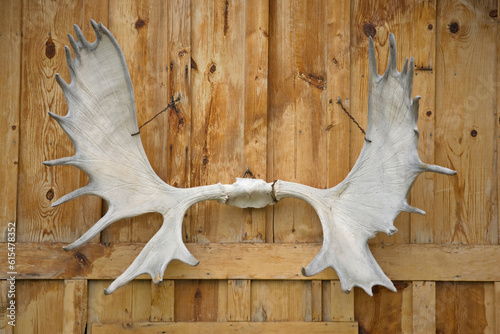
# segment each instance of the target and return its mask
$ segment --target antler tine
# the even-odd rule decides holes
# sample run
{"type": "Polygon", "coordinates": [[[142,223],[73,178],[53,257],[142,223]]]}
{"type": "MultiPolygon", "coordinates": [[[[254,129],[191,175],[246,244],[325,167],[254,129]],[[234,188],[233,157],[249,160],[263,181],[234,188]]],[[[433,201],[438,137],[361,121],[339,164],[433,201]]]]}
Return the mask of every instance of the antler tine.
{"type": "Polygon", "coordinates": [[[85,232],[82,236],[72,243],[63,247],[63,249],[68,250],[72,250],[77,248],[81,246],[90,240],[108,226],[120,219],[124,218],[126,217],[119,216],[115,214],[109,210],[106,214],[93,225],[90,229],[85,232]]]}
{"type": "Polygon", "coordinates": [[[79,48],[77,43],[78,43],[71,34],[68,34],[68,38],[72,49],[75,54],[75,59],[79,58],[80,57],[79,48]]]}
{"type": "Polygon", "coordinates": [[[433,172],[441,174],[450,175],[455,175],[458,173],[454,170],[452,170],[448,168],[436,165],[428,164],[423,164],[423,171],[428,172],[433,172]]]}
{"type": "Polygon", "coordinates": [[[403,69],[402,74],[405,74],[406,76],[408,69],[408,59],[409,61],[408,56],[405,61],[405,63],[403,69]]]}
{"type": "Polygon", "coordinates": [[[380,78],[380,75],[378,74],[376,60],[374,44],[372,37],[370,35],[369,40],[369,73],[370,81],[374,81],[380,78]]]}
{"type": "Polygon", "coordinates": [[[86,46],[89,44],[85,38],[82,31],[81,30],[79,26],[75,24],[74,26],[74,30],[77,37],[78,41],[82,46],[86,46]]]}
{"type": "MultiPolygon", "coordinates": [[[[67,64],[70,74],[72,81],[75,77],[75,66],[74,61],[71,55],[71,51],[69,47],[67,46],[64,47],[66,60],[67,64]]],[[[73,38],[73,42],[76,43],[74,40],[73,38]]],[[[67,36],[72,36],[70,35],[69,35],[67,36]]],[[[71,39],[70,42],[71,44],[71,39]]]]}
{"type": "Polygon", "coordinates": [[[397,70],[397,52],[395,38],[394,36],[391,32],[389,35],[389,58],[387,67],[386,71],[383,76],[385,76],[390,73],[394,76],[396,76],[399,74],[397,70]]]}

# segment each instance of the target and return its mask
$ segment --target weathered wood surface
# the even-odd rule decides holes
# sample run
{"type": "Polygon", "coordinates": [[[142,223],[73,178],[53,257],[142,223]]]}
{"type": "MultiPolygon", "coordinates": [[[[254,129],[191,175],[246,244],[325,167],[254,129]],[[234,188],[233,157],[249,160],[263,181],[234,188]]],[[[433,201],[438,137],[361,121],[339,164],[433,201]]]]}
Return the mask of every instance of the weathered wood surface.
{"type": "Polygon", "coordinates": [[[107,17],[107,6],[100,2],[85,3],[81,1],[56,3],[43,3],[31,1],[23,1],[23,22],[31,22],[23,26],[21,107],[20,120],[22,124],[20,135],[18,201],[23,204],[17,206],[18,232],[18,241],[27,242],[64,242],[73,240],[87,230],[101,215],[100,199],[93,197],[80,198],[63,207],[51,208],[51,203],[56,199],[88,182],[87,175],[73,168],[48,168],[41,162],[72,155],[74,150],[70,141],[59,126],[48,115],[49,110],[63,116],[68,111],[62,93],[54,78],[57,71],[69,83],[69,75],[65,60],[63,48],[67,41],[67,34],[73,32],[73,24],[79,24],[88,40],[95,40],[93,29],[89,25],[90,16],[98,19],[107,17]]]}
{"type": "MultiPolygon", "coordinates": [[[[302,265],[307,264],[321,248],[321,244],[236,244],[187,244],[187,249],[201,262],[195,267],[176,261],[171,262],[165,273],[164,279],[250,279],[265,280],[269,279],[312,280],[301,274],[302,265]]],[[[424,245],[396,244],[394,245],[372,245],[371,250],[384,271],[394,280],[461,281],[500,281],[500,268],[497,264],[500,259],[500,247],[489,245],[440,245],[428,244],[424,245]]],[[[18,279],[67,279],[76,278],[99,279],[113,279],[117,277],[142,248],[145,244],[116,244],[108,246],[100,244],[90,244],[75,251],[64,251],[61,243],[17,243],[18,279]]],[[[329,268],[311,279],[337,279],[335,272],[329,268]]],[[[0,267],[6,266],[6,259],[0,259],[0,267]]],[[[7,279],[7,274],[2,271],[0,279],[7,279]]],[[[146,275],[141,275],[138,279],[151,279],[146,275]]],[[[0,246],[7,247],[3,242],[0,246]]]]}
{"type": "Polygon", "coordinates": [[[436,282],[428,281],[414,281],[412,284],[412,296],[413,301],[412,310],[413,332],[414,334],[423,333],[436,333],[436,282]]]}
{"type": "Polygon", "coordinates": [[[0,15],[0,48],[5,51],[0,54],[0,72],[4,74],[4,79],[0,85],[0,134],[0,172],[0,185],[0,197],[4,203],[0,207],[0,228],[1,234],[0,241],[7,241],[7,236],[5,232],[8,228],[10,223],[16,223],[17,210],[18,176],[19,134],[21,75],[21,5],[19,1],[11,0],[3,3],[0,15]]]}
{"type": "Polygon", "coordinates": [[[80,279],[78,280],[65,280],[64,283],[63,310],[63,333],[78,333],[85,334],[87,325],[87,300],[88,284],[87,280],[80,279]]]}
{"type": "MultiPolygon", "coordinates": [[[[498,107],[500,100],[499,0],[390,1],[326,0],[312,2],[290,1],[147,1],[3,1],[0,7],[1,72],[6,74],[1,83],[0,189],[0,241],[5,242],[7,222],[17,222],[18,314],[16,332],[36,333],[81,332],[86,318],[87,333],[118,332],[146,333],[164,330],[259,332],[310,332],[315,330],[380,333],[395,332],[495,332],[500,323],[498,227],[498,107]],[[452,178],[429,174],[420,176],[410,193],[410,203],[427,211],[427,216],[403,215],[395,222],[400,232],[390,237],[381,234],[371,241],[374,255],[390,278],[397,281],[398,294],[375,288],[373,299],[356,290],[350,295],[337,294],[333,269],[307,280],[299,272],[314,256],[321,245],[300,242],[322,242],[321,226],[310,206],[289,199],[274,207],[256,210],[240,210],[206,202],[186,212],[182,240],[215,245],[187,245],[202,262],[197,268],[173,262],[167,270],[166,281],[155,286],[144,276],[105,298],[102,289],[128,265],[161,223],[160,216],[148,215],[117,223],[78,251],[66,253],[59,247],[76,239],[107,210],[99,198],[81,198],[57,208],[49,207],[54,199],[87,183],[87,176],[68,166],[48,169],[40,162],[72,154],[73,148],[69,140],[47,116],[49,110],[64,116],[67,107],[54,79],[55,71],[68,79],[62,47],[76,22],[91,42],[94,38],[89,19],[104,22],[122,46],[134,85],[140,125],[164,108],[175,94],[182,93],[177,112],[171,109],[141,129],[141,137],[152,165],[161,178],[173,186],[186,187],[221,181],[232,182],[249,168],[255,176],[272,182],[276,177],[320,187],[332,187],[347,175],[363,144],[363,135],[335,103],[339,95],[347,109],[366,129],[367,67],[367,36],[374,36],[379,69],[386,67],[388,32],[396,33],[399,70],[407,56],[415,56],[414,95],[421,95],[419,154],[423,161],[457,169],[458,175],[452,178]],[[78,301],[88,299],[87,308],[77,307],[78,301]],[[263,242],[267,245],[221,243],[263,242]],[[272,242],[299,242],[295,244],[273,245],[272,242]],[[62,315],[58,321],[49,315],[55,312],[62,315]],[[328,322],[334,320],[347,320],[346,324],[328,322]],[[272,324],[273,320],[296,322],[272,324]]],[[[0,311],[0,332],[13,332],[5,323],[4,294],[0,311]]],[[[0,255],[0,268],[5,268],[6,257],[0,255]]]]}
{"type": "Polygon", "coordinates": [[[450,282],[437,282],[436,291],[436,332],[441,333],[468,333],[472,332],[487,333],[495,333],[495,289],[493,283],[475,284],[467,282],[462,283],[450,282]]]}
{"type": "MultiPolygon", "coordinates": [[[[317,43],[317,39],[324,40],[326,36],[326,23],[327,1],[303,2],[289,2],[271,2],[270,11],[276,14],[270,18],[269,43],[269,103],[268,116],[270,120],[269,129],[271,136],[268,149],[269,171],[271,180],[281,179],[301,183],[320,188],[326,187],[327,178],[326,147],[326,78],[325,58],[327,44],[317,43]]],[[[322,234],[319,220],[311,207],[302,201],[294,199],[286,199],[277,204],[274,209],[273,223],[274,227],[274,242],[320,242],[322,234]]]]}
{"type": "Polygon", "coordinates": [[[411,332],[411,319],[408,319],[408,307],[411,307],[411,283],[403,281],[395,282],[397,293],[393,293],[387,289],[375,287],[372,299],[368,295],[361,293],[355,293],[355,313],[354,315],[355,319],[359,319],[360,333],[406,333],[411,332]],[[379,321],[382,316],[385,321],[379,321]]]}
{"type": "Polygon", "coordinates": [[[496,57],[498,38],[498,18],[491,11],[497,8],[497,1],[461,2],[448,0],[439,2],[437,15],[440,19],[437,27],[436,70],[439,74],[436,79],[436,144],[435,159],[437,164],[444,164],[458,171],[457,178],[436,178],[435,188],[436,198],[435,205],[437,209],[433,225],[436,243],[471,243],[498,244],[498,214],[496,150],[495,141],[490,139],[496,136],[496,96],[499,88],[494,86],[498,79],[494,75],[497,62],[496,57]]]}

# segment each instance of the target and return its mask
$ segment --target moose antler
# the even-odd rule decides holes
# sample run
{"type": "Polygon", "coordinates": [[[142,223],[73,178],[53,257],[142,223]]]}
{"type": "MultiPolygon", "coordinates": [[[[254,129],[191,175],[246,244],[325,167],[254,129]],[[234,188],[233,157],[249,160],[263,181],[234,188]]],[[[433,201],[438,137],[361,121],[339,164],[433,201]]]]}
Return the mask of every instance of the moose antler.
{"type": "Polygon", "coordinates": [[[272,183],[253,179],[239,179],[232,185],[219,184],[183,189],[171,187],[158,177],[149,164],[139,136],[131,135],[138,132],[133,88],[121,49],[111,33],[103,25],[90,21],[97,37],[94,43],[87,42],[79,28],[75,24],[76,42],[70,34],[69,39],[76,57],[72,59],[69,47],[64,48],[72,80],[69,85],[56,74],[56,80],[61,87],[68,104],[68,114],[63,117],[50,113],[71,139],[76,149],[75,156],[44,162],[48,165],[71,165],[79,168],[89,175],[90,181],[88,185],[60,198],[52,206],[56,206],[82,195],[92,194],[102,197],[109,204],[109,210],[98,222],[76,241],[64,248],[68,250],[81,246],[109,225],[118,220],[150,212],[160,212],[164,218],[163,225],[147,244],[127,270],[104,291],[110,293],[141,274],[148,273],[155,283],[161,281],[168,263],[175,258],[193,266],[198,263],[183,244],[181,236],[182,218],[190,206],[203,200],[215,200],[233,206],[258,208],[273,204],[282,197],[295,197],[305,200],[315,208],[323,225],[324,242],[322,250],[302,272],[307,276],[313,275],[330,266],[337,271],[344,290],[349,291],[354,286],[360,286],[370,295],[373,284],[380,284],[394,290],[393,284],[384,274],[369,251],[367,240],[380,231],[390,234],[397,232],[392,222],[401,211],[424,213],[410,206],[405,199],[408,191],[420,172],[433,171],[452,175],[456,172],[442,167],[424,164],[419,160],[417,151],[418,131],[416,127],[418,114],[418,97],[411,101],[413,62],[399,74],[396,69],[396,55],[394,37],[390,34],[390,56],[388,68],[382,77],[377,74],[373,43],[370,38],[370,88],[367,137],[372,141],[366,142],[360,156],[353,169],[344,181],[334,188],[324,190],[284,181],[272,183]]]}
{"type": "Polygon", "coordinates": [[[359,157],[349,175],[337,186],[324,190],[293,183],[280,181],[275,186],[276,198],[293,197],[305,200],[315,209],[321,221],[323,229],[323,247],[311,263],[301,271],[306,276],[312,276],[329,267],[335,268],[344,291],[349,291],[355,286],[362,287],[370,296],[372,285],[382,285],[393,291],[397,291],[392,282],[383,272],[370,252],[367,241],[380,231],[392,236],[398,230],[392,223],[401,211],[423,214],[426,212],[409,205],[406,199],[409,190],[420,173],[425,172],[435,172],[452,175],[457,172],[440,166],[424,164],[419,160],[417,148],[419,135],[417,125],[420,95],[411,100],[414,69],[414,59],[410,58],[409,67],[407,57],[402,73],[398,72],[396,66],[396,48],[394,36],[389,34],[389,61],[385,72],[381,77],[377,72],[373,40],[369,38],[369,89],[367,137],[359,157]]]}

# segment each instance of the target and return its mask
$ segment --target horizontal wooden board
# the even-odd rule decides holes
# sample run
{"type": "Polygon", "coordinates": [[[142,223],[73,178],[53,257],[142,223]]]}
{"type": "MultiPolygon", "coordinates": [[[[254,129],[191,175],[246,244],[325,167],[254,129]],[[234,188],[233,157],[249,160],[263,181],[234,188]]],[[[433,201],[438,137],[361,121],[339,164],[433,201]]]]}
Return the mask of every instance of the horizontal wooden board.
{"type": "Polygon", "coordinates": [[[350,334],[358,333],[358,327],[357,322],[183,322],[173,323],[147,323],[125,324],[93,324],[92,329],[92,334],[104,334],[127,333],[139,334],[152,333],[169,333],[173,334],[178,333],[186,334],[193,333],[286,333],[290,334],[309,333],[329,333],[350,334]]]}
{"type": "MultiPolygon", "coordinates": [[[[317,279],[325,280],[337,279],[335,272],[330,268],[311,278],[305,277],[301,274],[301,268],[309,263],[320,250],[322,244],[187,244],[187,248],[201,263],[197,266],[193,267],[174,260],[167,268],[164,278],[169,279],[317,279]]],[[[500,281],[500,245],[463,245],[405,244],[383,245],[371,245],[372,252],[385,273],[393,280],[452,281],[500,281]]],[[[75,251],[66,251],[62,249],[63,243],[17,243],[16,247],[18,279],[69,279],[76,278],[99,279],[114,279],[126,269],[144,246],[144,244],[115,244],[107,246],[102,244],[89,244],[75,251]]],[[[0,258],[0,268],[7,268],[7,258],[0,258]]],[[[0,279],[8,278],[8,273],[1,272],[0,279]]],[[[149,279],[148,275],[141,275],[139,279],[149,279]]],[[[0,243],[0,247],[7,249],[6,243],[0,243]]]]}

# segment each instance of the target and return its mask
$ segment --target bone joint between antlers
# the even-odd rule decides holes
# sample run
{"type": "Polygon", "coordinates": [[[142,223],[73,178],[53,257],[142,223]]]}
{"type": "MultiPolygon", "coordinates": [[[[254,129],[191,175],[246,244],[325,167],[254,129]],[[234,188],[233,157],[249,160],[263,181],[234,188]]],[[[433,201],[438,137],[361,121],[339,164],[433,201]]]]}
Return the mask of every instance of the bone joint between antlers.
{"type": "Polygon", "coordinates": [[[164,216],[164,223],[128,268],[104,292],[110,293],[142,274],[148,273],[156,284],[161,280],[169,262],[175,258],[193,266],[198,263],[182,242],[181,232],[184,213],[190,206],[201,201],[212,200],[242,208],[261,208],[275,203],[285,197],[293,197],[306,201],[316,210],[323,228],[323,247],[313,261],[302,270],[304,275],[312,276],[329,267],[333,268],[339,276],[343,290],[347,292],[357,285],[372,296],[372,285],[382,285],[395,292],[395,287],[376,262],[368,247],[368,240],[380,232],[392,234],[397,231],[393,224],[395,218],[402,211],[424,214],[422,210],[410,206],[406,199],[408,192],[418,175],[423,172],[435,172],[451,175],[457,173],[447,168],[421,163],[417,153],[418,135],[417,123],[419,97],[411,99],[414,65],[414,60],[407,61],[401,74],[396,68],[396,49],[394,35],[389,36],[390,55],[387,69],[383,75],[377,74],[373,41],[369,38],[369,89],[367,138],[355,166],[343,182],[331,189],[318,189],[292,182],[278,181],[271,183],[255,179],[239,179],[232,185],[217,184],[183,189],[175,188],[167,184],[156,175],[148,161],[139,136],[130,136],[138,132],[134,95],[131,80],[122,51],[111,33],[103,25],[90,21],[97,37],[93,44],[86,41],[80,29],[75,25],[77,41],[70,35],[69,40],[75,55],[73,60],[69,47],[65,48],[67,62],[71,76],[71,83],[66,83],[58,74],[55,78],[62,89],[68,105],[68,112],[65,117],[50,113],[71,139],[75,147],[74,156],[45,162],[47,166],[68,165],[78,167],[91,178],[88,185],[58,199],[52,206],[56,206],[82,195],[94,194],[108,202],[108,212],[80,238],[64,248],[68,250],[79,247],[117,220],[157,211],[164,216]]]}

